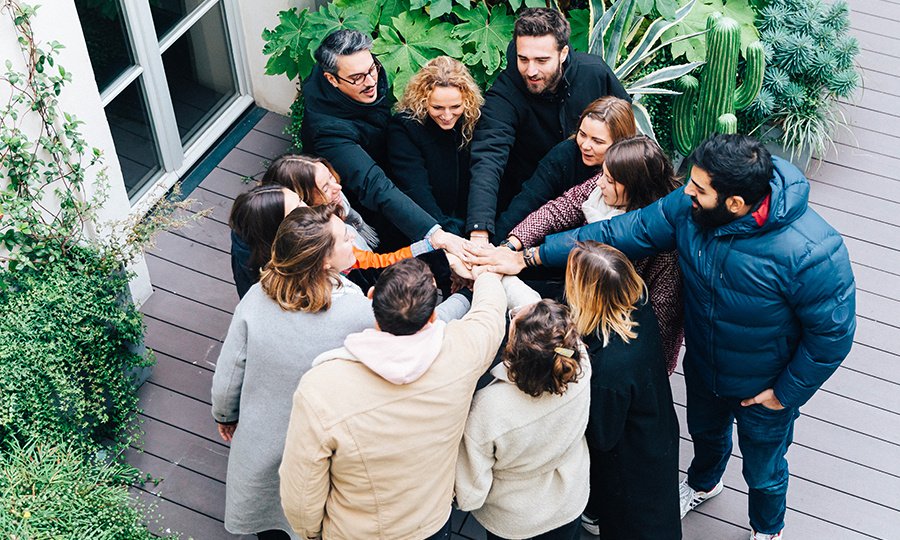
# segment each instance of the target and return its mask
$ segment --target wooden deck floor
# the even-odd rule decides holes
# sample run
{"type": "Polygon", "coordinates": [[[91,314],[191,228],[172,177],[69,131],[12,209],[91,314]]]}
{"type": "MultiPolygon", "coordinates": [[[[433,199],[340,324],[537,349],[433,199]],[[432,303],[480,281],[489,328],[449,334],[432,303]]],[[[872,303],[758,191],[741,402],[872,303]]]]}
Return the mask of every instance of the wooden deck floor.
{"type": "MultiPolygon", "coordinates": [[[[860,62],[866,86],[844,109],[853,131],[838,134],[836,149],[810,168],[812,206],[845,235],[858,285],[858,330],[853,351],[838,371],[803,409],[789,457],[791,472],[786,534],[792,539],[900,539],[900,151],[900,7],[900,1],[851,0],[853,32],[861,42],[860,62]]],[[[131,462],[162,481],[135,489],[143,499],[157,504],[159,532],[174,531],[198,540],[234,538],[223,530],[224,485],[228,448],[219,438],[209,412],[209,390],[216,359],[237,300],[230,272],[227,215],[234,196],[249,188],[242,178],[259,174],[268,160],[286,150],[289,144],[282,132],[286,119],[268,113],[191,194],[214,212],[194,228],[163,235],[147,257],[155,292],[143,307],[147,325],[146,343],[157,352],[158,364],[140,392],[144,431],[143,450],[130,453],[131,462]]],[[[725,477],[726,491],[685,518],[683,527],[685,539],[739,540],[747,537],[746,486],[740,474],[741,460],[736,447],[725,477]]],[[[684,423],[684,378],[676,372],[672,382],[683,434],[681,469],[686,470],[693,450],[684,423]]],[[[473,519],[454,515],[456,538],[483,538],[483,532],[473,519]]]]}

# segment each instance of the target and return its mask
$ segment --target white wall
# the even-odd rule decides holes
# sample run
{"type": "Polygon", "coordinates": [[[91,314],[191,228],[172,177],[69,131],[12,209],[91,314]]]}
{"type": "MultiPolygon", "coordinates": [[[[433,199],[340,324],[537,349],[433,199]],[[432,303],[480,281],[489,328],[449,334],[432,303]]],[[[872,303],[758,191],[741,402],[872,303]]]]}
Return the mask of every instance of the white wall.
{"type": "MultiPolygon", "coordinates": [[[[109,199],[98,213],[99,222],[119,221],[128,217],[131,211],[113,141],[94,78],[89,57],[73,0],[54,0],[43,4],[32,21],[35,36],[38,41],[45,42],[56,40],[65,46],[58,56],[58,63],[72,74],[73,81],[65,87],[59,99],[61,109],[85,122],[81,129],[87,143],[102,150],[104,156],[109,187],[109,199]]],[[[0,18],[0,64],[8,59],[12,61],[16,70],[24,72],[25,64],[21,54],[14,29],[8,15],[4,12],[0,18]]],[[[143,302],[152,292],[146,263],[142,257],[132,266],[137,276],[132,282],[132,295],[138,303],[143,302]]],[[[86,190],[89,197],[96,191],[96,169],[88,171],[86,190]]],[[[0,87],[0,102],[5,103],[9,94],[9,88],[0,87]]]]}
{"type": "Polygon", "coordinates": [[[300,10],[307,8],[314,11],[317,4],[315,0],[256,0],[239,2],[246,50],[253,96],[259,106],[281,114],[287,114],[290,106],[296,96],[296,81],[289,81],[284,75],[272,76],[265,75],[265,65],[268,58],[262,52],[264,42],[261,35],[264,28],[273,29],[278,23],[278,12],[295,6],[300,10]]]}

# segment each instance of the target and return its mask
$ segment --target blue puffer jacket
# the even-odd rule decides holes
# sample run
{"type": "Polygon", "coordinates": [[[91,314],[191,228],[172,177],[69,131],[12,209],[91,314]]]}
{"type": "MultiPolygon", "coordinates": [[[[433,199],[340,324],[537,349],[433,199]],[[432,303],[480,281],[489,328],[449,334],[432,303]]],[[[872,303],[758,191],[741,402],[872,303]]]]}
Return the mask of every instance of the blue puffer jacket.
{"type": "Polygon", "coordinates": [[[808,400],[840,364],[850,350],[855,329],[855,284],[847,251],[841,235],[808,206],[809,182],[795,166],[776,157],[767,219],[760,210],[713,230],[700,229],[691,217],[691,201],[682,188],[646,208],[549,237],[539,253],[543,264],[562,267],[576,241],[594,240],[615,246],[633,259],[677,248],[684,281],[686,354],[684,371],[705,381],[710,390],[723,397],[749,398],[770,387],[784,406],[800,406],[808,400]]]}

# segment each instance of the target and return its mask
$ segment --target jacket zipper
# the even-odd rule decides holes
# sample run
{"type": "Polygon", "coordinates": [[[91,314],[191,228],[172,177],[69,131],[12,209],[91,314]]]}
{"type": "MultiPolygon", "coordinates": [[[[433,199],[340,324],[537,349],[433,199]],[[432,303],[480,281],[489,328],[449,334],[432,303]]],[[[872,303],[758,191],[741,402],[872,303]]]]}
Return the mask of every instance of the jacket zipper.
{"type": "Polygon", "coordinates": [[[714,242],[716,238],[713,236],[711,241],[714,245],[710,260],[710,273],[709,277],[710,295],[710,304],[708,314],[708,352],[712,369],[712,391],[714,395],[718,395],[717,389],[718,375],[717,364],[714,352],[715,351],[714,340],[714,319],[716,296],[716,290],[715,286],[717,267],[716,260],[718,249],[718,242],[714,242]]]}

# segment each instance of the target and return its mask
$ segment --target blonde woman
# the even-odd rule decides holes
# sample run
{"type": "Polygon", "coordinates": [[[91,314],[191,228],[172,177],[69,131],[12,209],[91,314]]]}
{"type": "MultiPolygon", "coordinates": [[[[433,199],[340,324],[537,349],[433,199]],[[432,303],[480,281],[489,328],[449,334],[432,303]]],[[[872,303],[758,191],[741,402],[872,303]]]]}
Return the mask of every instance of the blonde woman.
{"type": "Polygon", "coordinates": [[[441,56],[430,61],[410,79],[388,128],[388,153],[392,176],[398,187],[441,224],[444,230],[457,234],[462,233],[468,198],[470,158],[470,143],[484,101],[480,90],[465,65],[451,57],[441,56]]]}
{"type": "Polygon", "coordinates": [[[226,487],[225,528],[233,534],[257,534],[260,539],[295,538],[281,508],[278,473],[291,409],[291,397],[300,379],[319,353],[340,346],[347,335],[373,326],[374,320],[370,302],[359,288],[340,274],[355,264],[353,238],[334,206],[299,207],[290,212],[279,227],[271,248],[272,258],[261,273],[259,283],[251,287],[236,309],[218,360],[212,386],[212,412],[223,440],[231,442],[226,487]]]}
{"type": "Polygon", "coordinates": [[[625,255],[612,247],[594,242],[586,242],[578,245],[569,255],[566,276],[566,294],[576,326],[588,350],[592,367],[590,412],[586,434],[590,457],[590,495],[582,523],[587,532],[607,538],[651,539],[681,539],[678,481],[678,457],[679,428],[663,358],[663,351],[655,315],[647,298],[646,285],[625,255]]]}

